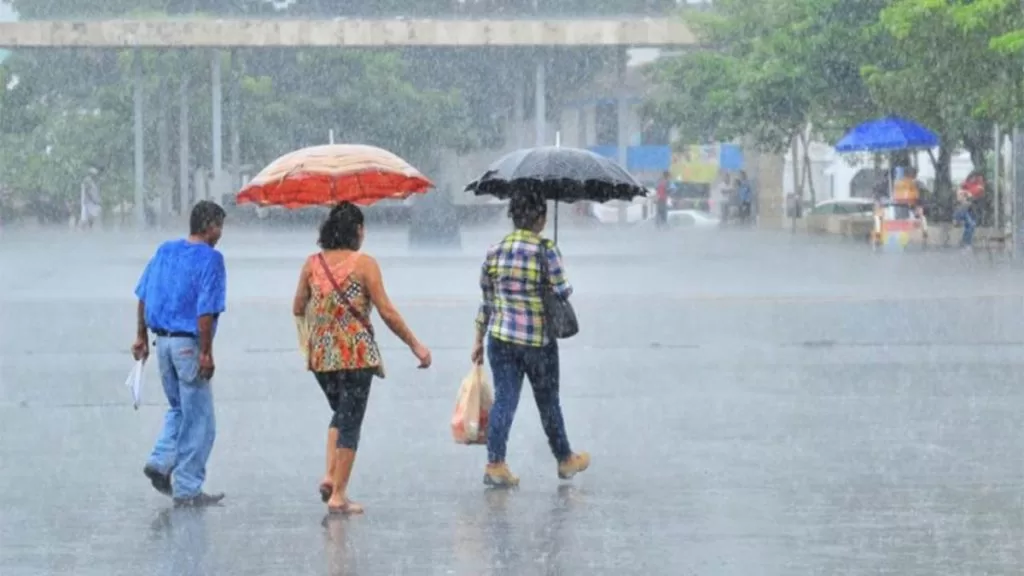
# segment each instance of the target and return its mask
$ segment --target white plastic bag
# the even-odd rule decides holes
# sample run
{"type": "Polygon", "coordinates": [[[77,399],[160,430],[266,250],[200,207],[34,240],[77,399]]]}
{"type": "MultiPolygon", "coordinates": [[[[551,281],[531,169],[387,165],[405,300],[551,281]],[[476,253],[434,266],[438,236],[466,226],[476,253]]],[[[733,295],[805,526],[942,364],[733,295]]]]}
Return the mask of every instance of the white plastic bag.
{"type": "Polygon", "coordinates": [[[131,391],[133,399],[133,407],[137,411],[141,403],[141,392],[145,360],[137,360],[133,366],[126,380],[125,384],[131,391]]]}
{"type": "Polygon", "coordinates": [[[451,422],[453,438],[458,444],[486,444],[487,429],[490,410],[493,404],[494,393],[492,387],[487,379],[482,365],[475,365],[463,380],[457,396],[455,409],[451,422]]]}

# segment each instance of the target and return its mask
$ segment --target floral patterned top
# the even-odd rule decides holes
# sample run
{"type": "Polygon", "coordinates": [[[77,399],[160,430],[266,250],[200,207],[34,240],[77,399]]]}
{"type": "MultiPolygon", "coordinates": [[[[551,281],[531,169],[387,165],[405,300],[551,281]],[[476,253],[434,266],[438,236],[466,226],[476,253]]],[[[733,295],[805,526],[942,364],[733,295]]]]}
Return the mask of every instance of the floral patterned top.
{"type": "Polygon", "coordinates": [[[372,305],[366,290],[352,275],[356,263],[361,254],[355,253],[343,262],[328,265],[335,280],[350,304],[365,321],[360,319],[337,293],[331,280],[325,272],[319,253],[309,256],[306,262],[311,297],[306,309],[305,317],[308,330],[308,369],[318,372],[370,369],[380,378],[384,377],[383,362],[369,322],[372,305]]]}

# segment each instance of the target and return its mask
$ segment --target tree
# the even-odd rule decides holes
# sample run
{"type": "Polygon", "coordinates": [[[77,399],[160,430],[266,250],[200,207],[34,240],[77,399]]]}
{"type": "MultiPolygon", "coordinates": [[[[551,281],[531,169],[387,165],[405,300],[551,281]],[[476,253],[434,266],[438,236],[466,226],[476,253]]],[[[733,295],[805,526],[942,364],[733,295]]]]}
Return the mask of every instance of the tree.
{"type": "Polygon", "coordinates": [[[694,133],[685,125],[691,122],[718,124],[718,126],[694,126],[696,133],[713,134],[719,140],[751,135],[759,146],[777,150],[785,147],[794,133],[798,133],[810,122],[816,129],[834,133],[845,128],[844,124],[874,112],[860,69],[860,56],[865,47],[865,29],[877,22],[877,13],[886,0],[865,0],[853,3],[840,0],[724,0],[716,2],[714,13],[687,15],[702,42],[715,48],[711,51],[687,53],[661,62],[652,70],[657,90],[649,108],[687,133],[694,133]]]}
{"type": "Polygon", "coordinates": [[[661,64],[653,74],[659,88],[648,107],[649,112],[676,125],[687,138],[727,139],[750,134],[759,146],[778,149],[795,128],[809,124],[830,141],[855,124],[884,113],[911,117],[939,133],[943,144],[936,158],[937,192],[948,197],[953,192],[949,176],[951,153],[961,145],[970,152],[976,166],[985,166],[993,122],[1019,121],[1023,109],[1021,84],[1024,44],[1024,21],[1018,0],[865,0],[852,3],[840,0],[722,0],[711,15],[695,18],[701,39],[716,48],[712,54],[690,53],[661,64]]]}
{"type": "Polygon", "coordinates": [[[936,193],[940,204],[951,207],[954,188],[950,175],[951,158],[956,149],[962,147],[968,151],[975,166],[984,170],[988,163],[986,156],[992,147],[993,124],[1019,118],[1020,102],[1020,61],[992,49],[993,37],[1003,36],[1021,22],[1019,8],[1015,3],[987,0],[979,2],[920,0],[895,0],[880,11],[874,46],[886,48],[875,50],[872,63],[862,69],[874,99],[882,110],[916,119],[938,133],[942,143],[939,153],[933,160],[936,173],[936,193]]]}
{"type": "MultiPolygon", "coordinates": [[[[548,51],[531,49],[459,50],[446,48],[381,51],[267,49],[234,51],[240,62],[223,69],[239,76],[241,109],[241,162],[258,166],[295,147],[324,142],[331,127],[340,140],[369,142],[392,149],[428,172],[436,165],[440,149],[499,146],[505,137],[503,120],[511,108],[513,80],[518,74],[526,80],[527,107],[532,106],[532,64],[541,58],[547,63],[547,98],[555,104],[618,56],[615,50],[548,51]]],[[[3,96],[9,103],[0,119],[0,145],[11,148],[7,185],[23,195],[40,193],[14,166],[31,161],[45,167],[58,160],[64,164],[50,173],[65,176],[40,180],[45,189],[72,198],[84,166],[103,166],[101,189],[112,200],[131,197],[133,164],[131,54],[109,50],[18,52],[0,68],[21,78],[21,87],[3,96]],[[102,131],[84,119],[103,118],[102,131]]],[[[408,5],[389,0],[377,4],[344,0],[301,0],[280,11],[264,0],[14,0],[14,6],[23,18],[51,19],[129,16],[154,18],[193,13],[244,16],[274,11],[291,16],[384,16],[399,12],[415,16],[503,14],[507,17],[534,13],[534,3],[517,0],[460,1],[452,0],[420,0],[408,5]]],[[[159,114],[174,114],[176,96],[163,103],[154,95],[160,90],[176,95],[181,70],[189,72],[191,156],[202,164],[210,155],[209,130],[211,115],[208,52],[142,52],[146,71],[144,127],[148,183],[155,183],[157,150],[168,148],[157,140],[159,114]]],[[[584,13],[625,13],[667,9],[671,0],[605,0],[585,7],[584,13]]],[[[578,0],[538,4],[543,14],[571,12],[585,6],[578,0]]],[[[178,121],[170,121],[167,138],[177,146],[178,121]]],[[[557,114],[558,105],[550,105],[549,118],[557,114]]]]}
{"type": "MultiPolygon", "coordinates": [[[[399,53],[341,50],[289,51],[260,52],[262,59],[240,51],[246,58],[232,69],[240,75],[242,162],[260,166],[293,148],[325,142],[328,128],[333,127],[341,140],[376,144],[391,149],[428,171],[436,165],[438,149],[468,145],[465,112],[459,93],[450,90],[422,89],[408,82],[410,75],[399,53]]],[[[102,169],[100,188],[109,203],[131,198],[133,165],[133,93],[130,79],[131,53],[108,51],[86,52],[56,52],[17,53],[1,67],[8,76],[20,78],[17,86],[4,94],[0,117],[0,145],[10,152],[2,161],[5,186],[23,199],[43,192],[73,201],[79,182],[90,166],[102,169]]],[[[161,88],[176,95],[180,70],[202,70],[209,67],[208,56],[201,52],[142,52],[147,94],[144,117],[147,181],[156,185],[159,113],[175,113],[159,107],[157,93],[161,88]]],[[[198,159],[209,158],[210,88],[208,73],[191,75],[191,156],[198,159]]],[[[178,140],[176,120],[169,123],[168,139],[175,147],[178,140]]]]}
{"type": "Polygon", "coordinates": [[[867,0],[855,3],[832,0],[721,0],[710,13],[692,12],[688,16],[702,42],[714,49],[691,52],[659,62],[650,73],[656,89],[645,110],[653,119],[677,127],[681,143],[720,141],[749,138],[757,148],[778,153],[792,146],[794,153],[794,181],[799,192],[804,181],[810,181],[807,139],[811,126],[819,133],[833,133],[851,117],[862,114],[869,100],[856,57],[860,50],[861,32],[877,18],[872,9],[884,0],[867,0]],[[803,173],[799,168],[798,147],[803,149],[803,173]]]}
{"type": "Polygon", "coordinates": [[[679,141],[687,143],[707,143],[732,140],[744,133],[744,111],[741,105],[739,92],[742,84],[742,63],[736,58],[716,52],[698,52],[688,56],[669,59],[652,68],[651,77],[658,90],[645,106],[644,114],[661,122],[669,123],[677,128],[679,141]]]}
{"type": "Polygon", "coordinates": [[[287,142],[286,149],[325,141],[328,127],[333,127],[341,139],[380,145],[408,158],[425,170],[437,160],[435,153],[445,147],[464,147],[472,143],[466,138],[467,120],[460,95],[454,91],[420,88],[408,81],[410,73],[400,54],[393,52],[319,49],[292,53],[283,67],[274,75],[262,74],[262,78],[271,78],[272,90],[262,95],[250,92],[248,109],[259,110],[271,105],[276,112],[262,122],[256,122],[261,131],[282,134],[275,140],[287,142]],[[287,103],[287,108],[273,106],[274,102],[287,103]]]}

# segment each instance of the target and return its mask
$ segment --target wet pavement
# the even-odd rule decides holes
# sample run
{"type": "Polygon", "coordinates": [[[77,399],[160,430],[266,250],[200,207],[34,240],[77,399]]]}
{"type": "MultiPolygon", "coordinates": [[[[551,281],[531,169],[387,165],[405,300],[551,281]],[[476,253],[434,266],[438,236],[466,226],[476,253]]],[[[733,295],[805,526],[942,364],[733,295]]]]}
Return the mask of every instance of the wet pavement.
{"type": "Polygon", "coordinates": [[[1020,457],[1020,415],[1024,409],[1024,273],[961,254],[873,255],[858,246],[752,231],[565,230],[559,235],[583,332],[562,344],[563,401],[570,439],[593,454],[593,467],[569,483],[559,482],[532,402],[524,398],[510,440],[509,461],[523,482],[516,492],[491,492],[480,484],[485,449],[452,444],[448,424],[456,390],[467,369],[481,253],[501,230],[466,230],[461,251],[409,250],[402,231],[370,229],[367,250],[380,258],[388,289],[409,323],[434,352],[435,368],[417,372],[412,356],[390,334],[383,338],[389,378],[374,385],[351,491],[368,508],[365,518],[326,519],[317,495],[328,409],[296,349],[289,304],[302,257],[313,249],[314,233],[228,229],[222,246],[229,268],[229,307],[216,342],[218,435],[207,487],[229,493],[224,506],[204,511],[175,511],[143,478],[140,470],[162,419],[163,401],[152,366],[148,368],[143,408],[134,412],[124,385],[134,324],[131,290],[159,235],[3,231],[0,249],[0,575],[172,575],[408,575],[657,574],[676,575],[935,574],[1019,574],[1024,564],[1024,465],[1020,457]]]}

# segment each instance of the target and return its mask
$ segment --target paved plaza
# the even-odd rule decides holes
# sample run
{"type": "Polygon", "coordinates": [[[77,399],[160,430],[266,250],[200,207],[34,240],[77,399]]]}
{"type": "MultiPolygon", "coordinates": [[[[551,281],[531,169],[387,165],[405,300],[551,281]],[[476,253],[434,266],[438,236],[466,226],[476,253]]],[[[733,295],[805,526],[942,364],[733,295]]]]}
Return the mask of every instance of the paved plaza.
{"type": "Polygon", "coordinates": [[[583,331],[561,346],[565,418],[574,448],[592,452],[593,466],[570,483],[559,482],[528,389],[510,438],[509,461],[523,481],[517,492],[488,491],[480,484],[486,450],[453,444],[448,425],[458,384],[467,370],[482,253],[502,232],[501,225],[464,230],[461,250],[410,249],[403,229],[368,229],[366,250],[379,258],[392,299],[434,355],[434,368],[419,372],[411,355],[390,333],[381,336],[389,376],[374,385],[350,492],[368,509],[364,518],[327,518],[317,495],[329,409],[296,348],[290,303],[302,258],[314,249],[315,231],[240,229],[228,226],[222,245],[229,273],[228,305],[215,346],[218,437],[210,465],[209,489],[228,492],[223,506],[202,511],[173,510],[140,473],[165,409],[155,370],[148,366],[143,408],[133,412],[125,382],[134,327],[133,284],[163,235],[55,230],[3,230],[0,241],[0,575],[225,575],[708,575],[1019,574],[1024,564],[1024,463],[1021,458],[1021,415],[1024,409],[1024,272],[961,254],[872,254],[862,247],[774,232],[567,228],[559,236],[583,331]]]}

